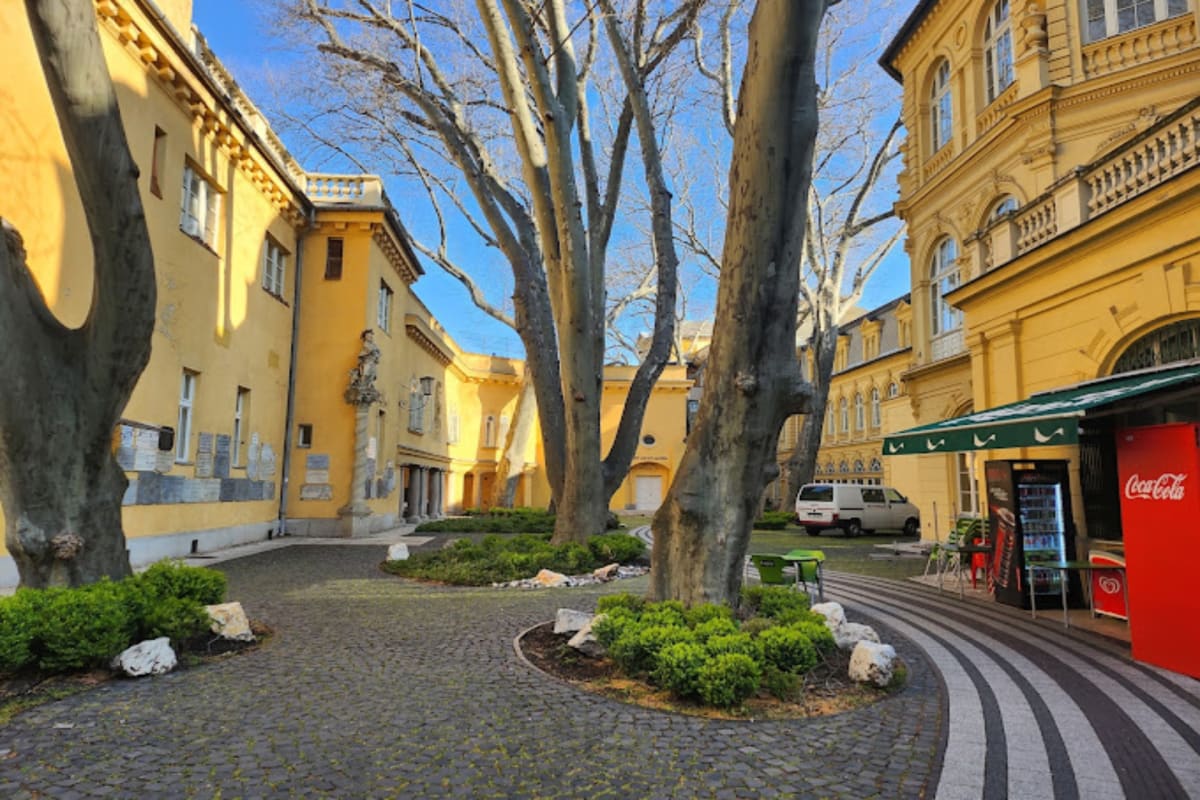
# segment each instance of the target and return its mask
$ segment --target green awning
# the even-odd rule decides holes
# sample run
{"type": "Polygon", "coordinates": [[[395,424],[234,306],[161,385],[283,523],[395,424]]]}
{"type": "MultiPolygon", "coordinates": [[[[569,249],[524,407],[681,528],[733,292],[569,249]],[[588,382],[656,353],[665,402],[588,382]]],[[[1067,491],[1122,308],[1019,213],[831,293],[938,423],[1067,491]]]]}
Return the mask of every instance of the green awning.
{"type": "Polygon", "coordinates": [[[1033,395],[1026,400],[910,429],[885,437],[883,447],[884,455],[905,455],[1035,446],[1065,445],[1078,443],[1078,422],[1089,409],[1108,405],[1140,395],[1200,380],[1200,363],[1191,361],[1184,365],[1115,376],[1033,395]]]}

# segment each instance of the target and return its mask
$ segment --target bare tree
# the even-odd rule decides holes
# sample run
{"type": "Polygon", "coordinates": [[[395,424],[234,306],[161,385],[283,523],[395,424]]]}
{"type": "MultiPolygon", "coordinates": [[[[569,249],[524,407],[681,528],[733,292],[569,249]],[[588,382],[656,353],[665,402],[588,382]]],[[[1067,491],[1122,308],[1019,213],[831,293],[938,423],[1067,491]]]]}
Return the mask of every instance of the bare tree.
{"type": "Polygon", "coordinates": [[[25,0],[28,15],[89,228],[94,258],[95,286],[90,311],[82,328],[69,329],[56,319],[30,273],[20,235],[4,221],[0,261],[0,367],[7,383],[0,395],[0,500],[5,510],[7,547],[16,561],[22,586],[39,587],[86,584],[107,577],[118,579],[130,573],[121,516],[121,502],[127,482],[112,453],[112,432],[149,357],[155,314],[156,292],[153,259],[137,183],[138,172],[131,156],[89,0],[25,0]]]}
{"type": "MultiPolygon", "coordinates": [[[[527,367],[534,384],[549,479],[557,511],[556,542],[603,531],[609,500],[624,478],[634,454],[648,396],[669,355],[674,321],[676,259],[672,231],[670,194],[665,185],[649,93],[649,79],[687,37],[702,0],[677,0],[671,3],[607,2],[477,0],[473,13],[457,2],[430,6],[415,2],[294,0],[292,20],[318,33],[329,89],[361,119],[373,116],[382,122],[375,132],[447,197],[485,243],[501,252],[512,270],[513,321],[525,348],[527,367]],[[652,203],[658,292],[653,344],[635,376],[612,447],[602,459],[599,417],[604,347],[606,253],[615,220],[627,157],[634,133],[652,203]],[[613,121],[606,141],[598,141],[593,118],[593,71],[607,66],[624,95],[612,105],[613,121]]],[[[441,250],[440,266],[452,263],[447,250],[424,246],[425,255],[441,250]]]]}
{"type": "Polygon", "coordinates": [[[818,89],[814,67],[825,0],[759,0],[750,23],[747,56],[738,100],[729,183],[729,206],[712,347],[709,353],[700,409],[676,478],[655,518],[651,589],[653,597],[679,599],[686,603],[735,601],[741,580],[741,568],[762,488],[778,469],[775,460],[779,431],[788,415],[807,411],[811,393],[795,358],[796,323],[802,253],[804,248],[814,147],[818,130],[818,89]]]}
{"type": "MultiPolygon", "coordinates": [[[[879,37],[890,10],[887,4],[842,4],[828,12],[822,30],[815,63],[819,89],[817,100],[821,120],[807,202],[807,228],[803,249],[798,324],[809,331],[803,344],[813,362],[813,398],[794,448],[786,455],[786,497],[794,497],[802,485],[812,479],[822,434],[830,382],[841,324],[902,234],[884,190],[889,169],[899,155],[897,140],[901,127],[891,92],[873,59],[862,56],[881,44],[879,37]]],[[[709,81],[725,129],[732,132],[738,116],[733,101],[732,78],[741,43],[737,22],[744,10],[741,0],[730,0],[722,9],[716,26],[717,58],[708,64],[701,26],[693,38],[698,69],[709,81]]],[[[718,260],[714,255],[713,232],[702,227],[703,215],[697,213],[689,196],[684,198],[676,218],[681,243],[715,274],[718,260]]]]}

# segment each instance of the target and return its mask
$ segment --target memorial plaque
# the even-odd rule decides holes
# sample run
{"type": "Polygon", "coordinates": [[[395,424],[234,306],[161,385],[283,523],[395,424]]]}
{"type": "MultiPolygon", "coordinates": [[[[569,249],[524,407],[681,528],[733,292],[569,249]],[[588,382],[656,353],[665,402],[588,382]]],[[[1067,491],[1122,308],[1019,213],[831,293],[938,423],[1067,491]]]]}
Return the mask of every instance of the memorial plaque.
{"type": "Polygon", "coordinates": [[[201,485],[201,502],[219,502],[222,480],[214,478],[212,479],[205,479],[198,481],[201,485]]]}
{"type": "Polygon", "coordinates": [[[135,459],[135,443],[134,430],[131,426],[122,424],[118,428],[118,444],[116,458],[119,466],[126,471],[133,471],[135,459]]]}
{"type": "Polygon", "coordinates": [[[262,500],[275,500],[275,482],[271,481],[263,481],[263,493],[262,500]]]}
{"type": "Polygon", "coordinates": [[[213,457],[214,445],[214,437],[212,433],[200,432],[198,436],[198,440],[194,474],[196,478],[213,478],[214,461],[213,457]]]}
{"type": "Polygon", "coordinates": [[[329,483],[329,470],[306,470],[305,481],[307,483],[321,484],[329,483]]]}
{"type": "Polygon", "coordinates": [[[247,479],[256,480],[260,477],[260,445],[258,433],[253,433],[248,447],[246,467],[247,479]]]}
{"type": "Polygon", "coordinates": [[[155,471],[162,474],[169,473],[174,465],[174,451],[169,451],[157,450],[157,461],[155,471]]]}
{"type": "Polygon", "coordinates": [[[156,470],[158,461],[158,430],[138,429],[134,430],[134,447],[133,470],[140,472],[152,472],[156,470]]]}
{"type": "Polygon", "coordinates": [[[306,469],[319,470],[324,469],[328,469],[330,465],[330,456],[327,454],[308,454],[306,457],[306,469]]]}
{"type": "Polygon", "coordinates": [[[366,455],[367,459],[372,461],[376,459],[377,455],[377,448],[378,446],[376,437],[373,436],[368,439],[366,450],[366,455]]]}
{"type": "Polygon", "coordinates": [[[234,486],[234,502],[245,502],[251,500],[251,484],[254,482],[243,479],[232,479],[234,486]]]}
{"type": "Polygon", "coordinates": [[[215,440],[214,462],[213,469],[213,477],[222,478],[228,478],[230,474],[231,437],[226,434],[217,434],[215,440]]]}
{"type": "Polygon", "coordinates": [[[138,490],[137,499],[137,505],[154,505],[160,503],[161,491],[161,485],[163,477],[154,472],[141,472],[137,481],[138,490]]]}
{"type": "Polygon", "coordinates": [[[274,477],[276,473],[276,460],[275,453],[272,446],[268,443],[263,443],[260,448],[259,461],[259,477],[265,479],[269,479],[274,477]]]}
{"type": "Polygon", "coordinates": [[[177,504],[183,502],[184,483],[185,479],[181,476],[164,476],[160,478],[160,486],[158,504],[177,504]]]}
{"type": "Polygon", "coordinates": [[[237,480],[229,478],[220,478],[219,502],[234,502],[236,495],[236,488],[237,480]]]}
{"type": "Polygon", "coordinates": [[[184,481],[183,489],[182,502],[187,503],[192,503],[203,502],[205,497],[205,482],[200,479],[188,479],[184,481]]]}
{"type": "Polygon", "coordinates": [[[327,501],[332,499],[332,487],[327,484],[303,484],[300,490],[300,500],[323,500],[327,501]]]}

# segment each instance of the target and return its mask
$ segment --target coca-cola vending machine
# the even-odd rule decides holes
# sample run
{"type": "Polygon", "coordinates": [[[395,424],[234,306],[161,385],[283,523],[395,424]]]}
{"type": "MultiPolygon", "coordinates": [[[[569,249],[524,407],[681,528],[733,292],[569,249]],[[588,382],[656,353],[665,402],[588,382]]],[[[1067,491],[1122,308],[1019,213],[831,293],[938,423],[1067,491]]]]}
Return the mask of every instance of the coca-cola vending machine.
{"type": "Polygon", "coordinates": [[[1200,594],[1194,585],[1197,578],[1195,567],[1200,561],[1200,424],[1178,423],[1121,430],[1117,435],[1117,454],[1127,574],[1130,632],[1134,659],[1200,678],[1200,594]]]}
{"type": "Polygon", "coordinates": [[[993,460],[985,463],[990,536],[993,546],[991,575],[995,597],[998,602],[1029,609],[1031,592],[1038,595],[1038,605],[1048,607],[1060,604],[1064,590],[1071,605],[1081,605],[1082,593],[1077,576],[1071,575],[1065,587],[1057,570],[1036,570],[1033,586],[1029,581],[1028,565],[1072,560],[1075,556],[1074,526],[1071,513],[1068,462],[1061,460],[1033,461],[993,460]]]}

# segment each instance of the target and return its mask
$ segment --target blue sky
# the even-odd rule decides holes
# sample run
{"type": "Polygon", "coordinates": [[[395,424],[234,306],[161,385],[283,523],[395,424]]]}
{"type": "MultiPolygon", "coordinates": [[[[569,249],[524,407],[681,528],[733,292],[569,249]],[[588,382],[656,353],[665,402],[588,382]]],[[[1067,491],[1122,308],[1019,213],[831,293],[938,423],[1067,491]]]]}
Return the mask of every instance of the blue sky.
{"type": "MultiPolygon", "coordinates": [[[[266,14],[268,3],[239,0],[194,0],[193,20],[213,50],[255,102],[271,117],[271,100],[265,88],[266,75],[284,75],[289,70],[302,69],[308,55],[289,50],[271,31],[266,14]]],[[[523,354],[519,340],[513,332],[476,309],[461,286],[434,265],[426,263],[426,273],[416,285],[417,294],[461,346],[468,350],[514,356],[523,354]]],[[[869,309],[888,301],[908,290],[908,265],[898,244],[869,284],[860,305],[869,309]]],[[[497,253],[469,240],[474,235],[467,230],[455,239],[462,244],[458,259],[485,275],[499,276],[490,282],[493,299],[505,293],[507,266],[497,253]]],[[[423,191],[396,178],[384,175],[388,193],[408,227],[418,233],[431,217],[423,191]]],[[[313,171],[350,171],[344,164],[325,164],[284,135],[284,141],[305,167],[313,171]]],[[[712,313],[712,288],[698,292],[691,308],[712,313]]],[[[895,86],[898,106],[900,86],[895,86]]],[[[900,0],[905,5],[911,5],[913,0],[900,0]]]]}

